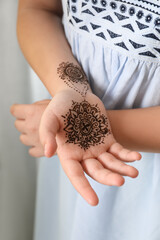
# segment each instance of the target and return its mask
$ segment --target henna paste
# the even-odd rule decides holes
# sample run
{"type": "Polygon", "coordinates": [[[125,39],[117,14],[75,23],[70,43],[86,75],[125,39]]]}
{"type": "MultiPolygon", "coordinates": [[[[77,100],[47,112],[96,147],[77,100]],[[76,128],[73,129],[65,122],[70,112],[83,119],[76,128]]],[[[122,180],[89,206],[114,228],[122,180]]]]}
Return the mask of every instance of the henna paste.
{"type": "Polygon", "coordinates": [[[108,129],[108,122],[107,117],[106,117],[102,114],[101,113],[99,108],[96,103],[96,105],[92,105],[85,100],[84,99],[81,103],[75,102],[73,101],[71,108],[65,116],[61,116],[64,118],[64,124],[65,126],[64,130],[66,133],[67,140],[66,143],[71,143],[76,144],[85,150],[92,146],[93,146],[104,143],[104,137],[112,132],[108,129]]]}
{"type": "Polygon", "coordinates": [[[86,76],[84,72],[79,66],[75,65],[72,63],[66,62],[62,62],[59,66],[57,70],[57,74],[58,73],[60,78],[70,87],[74,89],[76,91],[82,95],[82,97],[85,97],[89,88],[88,81],[86,76]],[[77,84],[79,84],[81,85],[79,89],[77,86],[77,84]]]}
{"type": "Polygon", "coordinates": [[[63,130],[66,132],[66,136],[67,140],[66,143],[71,143],[76,144],[86,151],[89,147],[98,145],[104,143],[104,137],[112,132],[108,129],[108,121],[105,115],[101,114],[100,110],[97,104],[96,105],[92,105],[85,100],[86,95],[89,88],[89,86],[86,75],[80,67],[71,63],[67,62],[63,62],[58,66],[57,72],[62,80],[71,88],[72,88],[81,95],[84,99],[82,102],[73,102],[71,107],[64,117],[63,115],[64,121],[65,126],[63,130]]]}

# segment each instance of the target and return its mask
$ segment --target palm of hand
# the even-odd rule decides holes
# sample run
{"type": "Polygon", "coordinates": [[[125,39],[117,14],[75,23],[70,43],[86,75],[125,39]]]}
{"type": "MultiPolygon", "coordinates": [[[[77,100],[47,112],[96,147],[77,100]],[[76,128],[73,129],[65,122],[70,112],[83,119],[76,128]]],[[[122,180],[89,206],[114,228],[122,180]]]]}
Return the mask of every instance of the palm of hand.
{"type": "Polygon", "coordinates": [[[49,157],[53,155],[56,150],[63,168],[73,185],[82,196],[87,201],[92,205],[95,205],[99,202],[96,194],[90,185],[84,173],[85,172],[92,178],[101,183],[107,185],[112,185],[121,186],[124,182],[122,175],[133,177],[138,176],[138,171],[134,168],[125,164],[124,161],[129,162],[140,159],[140,154],[125,149],[119,144],[115,140],[111,132],[110,127],[103,104],[95,95],[91,94],[87,97],[87,101],[83,101],[81,97],[77,96],[74,91],[63,91],[55,96],[43,114],[40,127],[40,136],[42,144],[45,145],[46,155],[49,157]]]}

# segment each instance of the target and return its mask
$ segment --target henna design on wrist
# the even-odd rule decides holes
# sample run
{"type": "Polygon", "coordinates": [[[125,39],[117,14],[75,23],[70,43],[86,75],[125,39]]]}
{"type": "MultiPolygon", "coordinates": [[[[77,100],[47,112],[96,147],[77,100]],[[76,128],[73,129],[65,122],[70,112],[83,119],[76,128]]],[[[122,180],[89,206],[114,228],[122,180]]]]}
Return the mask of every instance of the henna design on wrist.
{"type": "Polygon", "coordinates": [[[87,93],[88,89],[89,91],[89,86],[88,81],[86,75],[82,69],[78,66],[73,64],[73,63],[66,62],[62,62],[59,66],[57,70],[57,74],[58,73],[60,78],[71,88],[72,88],[77,92],[83,97],[85,97],[87,93]],[[80,84],[80,88],[78,88],[77,84],[80,84]]]}
{"type": "Polygon", "coordinates": [[[65,126],[63,130],[67,133],[66,134],[67,139],[66,143],[71,143],[76,144],[82,148],[82,149],[86,150],[92,146],[95,146],[104,143],[104,138],[105,136],[110,134],[111,132],[109,129],[108,119],[105,115],[101,114],[100,110],[97,104],[96,105],[92,105],[85,100],[83,100],[83,101],[79,103],[73,101],[71,108],[67,113],[65,116],[61,116],[64,118],[64,124],[65,126]]]}
{"type": "Polygon", "coordinates": [[[91,104],[85,100],[89,86],[87,78],[85,74],[82,69],[78,66],[68,62],[63,62],[58,66],[57,72],[59,76],[69,87],[73,89],[80,94],[85,99],[81,102],[73,102],[71,107],[64,117],[62,114],[62,116],[64,119],[64,129],[63,129],[66,133],[66,139],[67,137],[66,143],[71,143],[79,146],[84,150],[86,150],[92,146],[95,146],[104,143],[104,138],[111,133],[109,126],[107,117],[101,113],[99,108],[97,104],[91,104]]]}

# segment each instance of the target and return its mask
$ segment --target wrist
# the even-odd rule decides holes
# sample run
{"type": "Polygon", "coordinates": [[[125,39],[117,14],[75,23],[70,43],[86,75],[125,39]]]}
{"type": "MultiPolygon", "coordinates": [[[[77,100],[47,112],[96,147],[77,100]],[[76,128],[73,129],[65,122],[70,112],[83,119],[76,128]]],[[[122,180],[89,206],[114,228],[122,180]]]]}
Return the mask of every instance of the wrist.
{"type": "MultiPolygon", "coordinates": [[[[83,97],[85,97],[88,91],[91,91],[86,74],[85,73],[81,67],[77,64],[75,64],[71,62],[63,62],[61,63],[60,63],[57,69],[57,73],[59,76],[59,77],[66,86],[68,89],[68,87],[74,90],[78,93],[83,97]]],[[[59,85],[59,89],[61,89],[61,86],[63,85],[59,85]]]]}
{"type": "Polygon", "coordinates": [[[53,96],[59,93],[60,92],[66,91],[71,92],[75,95],[75,94],[80,95],[81,95],[83,98],[85,94],[86,97],[87,94],[91,94],[92,92],[91,88],[90,88],[89,84],[85,85],[75,84],[66,85],[68,84],[61,84],[61,85],[59,84],[56,89],[55,87],[52,92],[53,96]]]}

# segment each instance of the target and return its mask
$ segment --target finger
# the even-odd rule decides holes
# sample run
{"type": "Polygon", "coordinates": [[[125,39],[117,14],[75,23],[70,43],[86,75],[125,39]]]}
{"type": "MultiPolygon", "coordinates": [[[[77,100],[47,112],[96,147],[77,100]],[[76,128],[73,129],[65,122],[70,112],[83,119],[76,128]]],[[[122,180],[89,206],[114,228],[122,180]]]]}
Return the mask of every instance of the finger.
{"type": "Polygon", "coordinates": [[[35,146],[36,143],[34,139],[30,138],[27,134],[21,134],[20,136],[20,140],[24,145],[29,146],[35,146]]]}
{"type": "Polygon", "coordinates": [[[38,146],[30,148],[28,152],[29,152],[29,153],[32,157],[39,158],[44,156],[44,150],[42,146],[40,146],[36,147],[38,146]]]}
{"type": "Polygon", "coordinates": [[[116,159],[112,154],[108,153],[105,153],[101,154],[98,158],[98,159],[102,164],[104,167],[108,169],[124,176],[128,176],[133,178],[137,177],[139,172],[138,171],[137,169],[132,166],[130,166],[126,164],[120,160],[116,159]]]}
{"type": "Polygon", "coordinates": [[[39,104],[37,105],[45,104],[49,104],[51,100],[49,99],[43,99],[45,100],[41,100],[34,103],[32,104],[39,104]]]}
{"type": "Polygon", "coordinates": [[[95,192],[91,186],[89,182],[85,176],[83,169],[80,163],[80,162],[73,160],[63,159],[63,161],[61,161],[62,166],[66,174],[70,180],[72,184],[75,188],[80,194],[90,205],[94,206],[98,204],[98,198],[95,192]]]}
{"type": "Polygon", "coordinates": [[[29,104],[13,104],[10,109],[11,114],[15,117],[21,119],[25,119],[26,113],[26,111],[32,106],[29,104]]]}
{"type": "Polygon", "coordinates": [[[23,134],[27,132],[26,129],[27,131],[26,127],[25,122],[24,120],[16,120],[14,124],[17,130],[23,134]]]}
{"type": "Polygon", "coordinates": [[[124,178],[120,175],[109,170],[104,168],[102,164],[96,159],[87,159],[82,162],[82,164],[83,168],[88,175],[95,180],[100,183],[111,186],[120,186],[124,184],[124,178]]]}
{"type": "Polygon", "coordinates": [[[45,114],[43,114],[40,125],[39,132],[40,136],[40,140],[44,148],[44,152],[46,157],[51,157],[55,153],[57,146],[55,137],[57,132],[58,132],[59,128],[59,123],[57,118],[54,113],[50,110],[46,109],[45,114]]]}
{"type": "Polygon", "coordinates": [[[123,161],[130,162],[137,161],[135,160],[140,160],[142,156],[141,155],[141,154],[135,151],[131,151],[125,148],[121,145],[119,143],[115,143],[109,148],[108,152],[112,154],[117,158],[123,161]]]}

